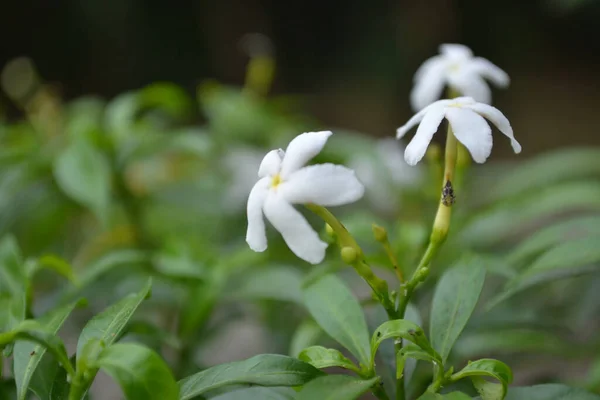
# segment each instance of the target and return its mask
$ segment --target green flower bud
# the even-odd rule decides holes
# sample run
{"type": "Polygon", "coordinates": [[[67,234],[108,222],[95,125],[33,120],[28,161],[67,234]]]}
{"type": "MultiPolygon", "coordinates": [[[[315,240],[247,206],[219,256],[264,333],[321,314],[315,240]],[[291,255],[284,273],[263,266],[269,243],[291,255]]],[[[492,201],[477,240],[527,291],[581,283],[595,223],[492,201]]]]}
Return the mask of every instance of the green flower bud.
{"type": "Polygon", "coordinates": [[[346,246],[341,249],[341,257],[344,262],[348,264],[352,264],[356,262],[358,255],[357,250],[352,247],[346,246]]]}
{"type": "Polygon", "coordinates": [[[376,241],[383,243],[387,241],[388,237],[386,229],[378,225],[374,224],[372,224],[372,230],[376,241]]]}

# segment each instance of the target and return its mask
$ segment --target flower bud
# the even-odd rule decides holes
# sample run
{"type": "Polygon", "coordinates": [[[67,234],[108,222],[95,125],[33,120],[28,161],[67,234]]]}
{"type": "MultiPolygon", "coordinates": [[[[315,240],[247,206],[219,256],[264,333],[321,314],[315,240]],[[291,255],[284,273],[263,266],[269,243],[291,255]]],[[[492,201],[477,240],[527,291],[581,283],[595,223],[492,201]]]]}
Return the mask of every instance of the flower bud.
{"type": "Polygon", "coordinates": [[[341,248],[341,257],[344,262],[348,264],[352,264],[356,262],[358,255],[357,250],[352,247],[348,246],[341,248]]]}
{"type": "Polygon", "coordinates": [[[386,229],[378,225],[374,224],[372,224],[372,229],[375,240],[382,243],[386,242],[388,239],[388,237],[386,229]]]}
{"type": "Polygon", "coordinates": [[[328,236],[335,237],[335,232],[332,227],[328,224],[326,222],[325,226],[325,230],[328,236]]]}

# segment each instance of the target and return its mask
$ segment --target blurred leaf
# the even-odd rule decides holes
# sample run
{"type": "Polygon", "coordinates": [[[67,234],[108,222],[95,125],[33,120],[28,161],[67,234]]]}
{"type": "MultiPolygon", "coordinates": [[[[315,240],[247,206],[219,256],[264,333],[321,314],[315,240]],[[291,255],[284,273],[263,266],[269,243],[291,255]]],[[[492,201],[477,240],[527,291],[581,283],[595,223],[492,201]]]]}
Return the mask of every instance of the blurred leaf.
{"type": "Polygon", "coordinates": [[[119,140],[124,139],[130,131],[131,126],[134,122],[136,113],[138,109],[138,101],[136,92],[127,92],[119,95],[109,102],[105,110],[104,122],[109,132],[119,140]]]}
{"type": "Polygon", "coordinates": [[[470,396],[465,394],[461,392],[453,392],[445,394],[435,393],[426,393],[417,399],[419,400],[470,400],[471,398],[470,396]]]}
{"type": "Polygon", "coordinates": [[[346,285],[339,279],[333,275],[326,275],[303,289],[304,303],[313,317],[326,333],[350,351],[365,366],[370,365],[370,358],[369,335],[364,315],[360,305],[346,285]]]}
{"type": "Polygon", "coordinates": [[[306,384],[300,392],[297,398],[299,400],[353,400],[357,398],[368,391],[373,385],[377,384],[378,378],[374,378],[367,380],[361,380],[343,375],[330,375],[318,378],[306,384]]]}
{"type": "Polygon", "coordinates": [[[553,246],[568,241],[581,238],[587,236],[595,236],[600,238],[600,215],[588,215],[563,221],[541,229],[520,243],[510,254],[508,258],[508,263],[512,265],[532,257],[553,246]]]}
{"type": "Polygon", "coordinates": [[[242,279],[238,288],[233,290],[232,297],[237,300],[248,299],[267,299],[294,302],[300,304],[302,303],[302,293],[301,289],[302,279],[302,275],[294,268],[282,266],[276,266],[254,270],[242,279]]]}
{"type": "Polygon", "coordinates": [[[417,325],[407,320],[399,320],[392,320],[384,323],[376,329],[371,339],[371,350],[372,358],[370,366],[372,367],[374,363],[374,357],[381,342],[389,338],[401,338],[414,343],[435,358],[440,357],[431,346],[422,329],[417,325]]]}
{"type": "Polygon", "coordinates": [[[152,282],[149,278],[144,287],[137,293],[129,295],[117,303],[114,304],[92,318],[84,327],[79,337],[77,345],[77,357],[79,357],[86,343],[93,339],[97,339],[101,341],[108,347],[118,339],[132,316],[144,299],[149,296],[152,282]]]}
{"type": "Polygon", "coordinates": [[[116,250],[104,255],[99,259],[95,261],[91,264],[85,267],[78,277],[81,287],[84,287],[96,281],[101,276],[113,269],[127,265],[137,264],[149,261],[149,258],[143,251],[131,249],[125,249],[123,250],[116,250]]]}
{"type": "Polygon", "coordinates": [[[202,279],[206,276],[206,272],[204,266],[193,260],[189,255],[183,254],[171,254],[162,252],[154,256],[152,261],[155,269],[166,276],[178,278],[191,279],[202,279]]]}
{"type": "Polygon", "coordinates": [[[65,278],[75,285],[79,285],[77,279],[70,264],[61,258],[57,256],[53,255],[45,255],[34,261],[33,262],[28,272],[29,279],[33,279],[34,275],[43,268],[53,271],[57,273],[65,278]]]}
{"type": "MultiPolygon", "coordinates": [[[[26,399],[27,393],[29,387],[39,398],[44,399],[48,398],[50,394],[51,386],[58,369],[58,365],[52,358],[47,356],[45,346],[27,341],[18,341],[14,347],[13,359],[14,357],[14,368],[13,375],[15,379],[17,389],[18,399],[22,400],[26,399]]],[[[79,300],[52,311],[38,320],[41,326],[51,334],[56,335],[58,331],[72,311],[80,302],[79,300]]]]}
{"type": "Polygon", "coordinates": [[[532,286],[558,279],[599,271],[597,264],[600,260],[600,249],[598,237],[584,237],[579,239],[561,243],[551,248],[534,260],[532,264],[519,275],[507,283],[503,291],[489,301],[485,308],[489,309],[519,292],[532,286]]]}
{"type": "Polygon", "coordinates": [[[191,114],[193,107],[192,99],[188,95],[182,88],[172,83],[166,82],[157,82],[149,85],[140,90],[137,98],[140,108],[157,108],[167,113],[172,117],[179,120],[189,118],[191,114]]]}
{"type": "Polygon", "coordinates": [[[600,400],[600,396],[586,392],[582,389],[569,387],[561,384],[543,384],[527,387],[514,387],[509,389],[508,394],[505,400],[578,400],[600,400]]]}
{"type": "Polygon", "coordinates": [[[175,349],[181,349],[181,342],[176,335],[154,324],[147,321],[137,320],[139,321],[132,321],[127,325],[123,335],[132,334],[150,338],[157,346],[158,349],[163,345],[167,345],[175,349]]]}
{"type": "Polygon", "coordinates": [[[583,211],[587,210],[596,211],[600,210],[600,185],[594,182],[569,182],[557,186],[544,188],[534,192],[525,197],[512,201],[504,201],[497,206],[481,214],[475,216],[460,233],[460,239],[475,246],[493,245],[503,240],[514,238],[515,232],[531,226],[537,222],[568,211],[583,211]]]}
{"type": "Polygon", "coordinates": [[[200,395],[226,386],[237,385],[282,386],[300,386],[324,373],[309,364],[290,357],[271,354],[262,354],[246,360],[218,365],[183,379],[179,382],[180,390],[180,400],[188,400],[200,395]]]}
{"type": "Polygon", "coordinates": [[[484,353],[533,353],[559,355],[563,355],[568,352],[574,350],[574,344],[562,340],[553,333],[526,329],[521,329],[499,328],[493,331],[469,333],[460,338],[455,347],[456,353],[462,357],[467,358],[484,353]]]}
{"type": "Polygon", "coordinates": [[[466,325],[475,308],[485,280],[486,270],[480,265],[481,261],[478,257],[466,256],[460,260],[442,276],[438,284],[433,297],[430,326],[431,344],[440,354],[443,360],[446,360],[455,342],[466,325]]]}
{"type": "Polygon", "coordinates": [[[212,400],[294,400],[296,397],[296,391],[290,388],[264,387],[252,387],[254,388],[249,388],[230,392],[210,398],[212,400]]]}
{"type": "Polygon", "coordinates": [[[490,194],[490,198],[504,198],[525,192],[547,187],[561,181],[600,176],[600,165],[597,161],[600,157],[600,150],[595,148],[573,148],[544,154],[521,164],[494,184],[490,194]]]}
{"type": "Polygon", "coordinates": [[[323,336],[323,330],[312,320],[304,320],[297,328],[291,340],[289,356],[297,357],[303,349],[316,344],[321,336],[323,336]]]}
{"type": "Polygon", "coordinates": [[[481,359],[470,363],[461,370],[450,377],[451,381],[457,381],[467,377],[475,378],[490,377],[499,381],[501,385],[497,385],[482,379],[472,379],[474,385],[484,400],[501,400],[505,397],[508,385],[512,382],[513,378],[511,369],[505,364],[497,360],[491,359],[481,359]]]}
{"type": "Polygon", "coordinates": [[[5,236],[0,242],[0,294],[5,293],[9,293],[13,295],[18,295],[24,292],[27,286],[26,272],[23,263],[19,248],[13,236],[5,236]]]}
{"type": "Polygon", "coordinates": [[[148,399],[165,400],[178,398],[179,388],[169,368],[159,355],[150,349],[135,343],[117,343],[105,348],[94,362],[93,367],[101,369],[118,382],[127,399],[148,399]]]}
{"type": "Polygon", "coordinates": [[[67,107],[66,112],[66,125],[65,130],[71,139],[75,139],[78,137],[87,136],[91,133],[100,130],[102,117],[104,111],[105,103],[101,98],[91,97],[83,97],[70,102],[67,107]]]}
{"type": "Polygon", "coordinates": [[[0,333],[0,348],[1,348],[12,342],[21,340],[33,342],[41,345],[53,354],[56,359],[60,362],[66,370],[74,375],[73,368],[67,355],[65,347],[61,339],[38,322],[33,320],[25,320],[20,323],[10,331],[5,333],[0,333]]]}
{"type": "Polygon", "coordinates": [[[301,351],[298,357],[301,360],[310,364],[319,369],[327,368],[336,366],[353,371],[357,373],[361,373],[358,368],[338,350],[334,349],[330,349],[320,346],[311,346],[301,351]]]}
{"type": "Polygon", "coordinates": [[[79,139],[74,142],[59,156],[54,165],[54,175],[57,182],[62,191],[74,200],[93,211],[104,224],[107,220],[111,194],[111,168],[109,162],[104,155],[85,140],[79,139]]]}

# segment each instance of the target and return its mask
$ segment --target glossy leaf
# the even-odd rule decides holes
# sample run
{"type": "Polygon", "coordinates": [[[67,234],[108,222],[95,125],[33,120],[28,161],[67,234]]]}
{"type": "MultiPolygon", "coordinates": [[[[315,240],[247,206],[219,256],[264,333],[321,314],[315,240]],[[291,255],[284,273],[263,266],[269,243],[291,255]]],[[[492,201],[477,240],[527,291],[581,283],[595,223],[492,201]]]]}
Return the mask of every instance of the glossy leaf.
{"type": "MultiPolygon", "coordinates": [[[[14,370],[13,374],[15,379],[17,390],[17,399],[22,400],[26,399],[28,386],[40,399],[48,398],[54,377],[57,371],[58,365],[54,359],[46,354],[46,347],[40,344],[34,343],[27,341],[18,341],[14,347],[14,370]]],[[[39,319],[40,325],[50,333],[56,335],[58,331],[72,311],[80,302],[77,301],[57,309],[39,319]]]]}
{"type": "Polygon", "coordinates": [[[312,346],[305,349],[299,354],[298,358],[303,361],[308,363],[319,369],[331,367],[339,367],[351,370],[359,373],[359,369],[337,349],[330,349],[320,346],[312,346]]]}
{"type": "Polygon", "coordinates": [[[385,340],[391,338],[401,338],[414,343],[435,358],[439,358],[439,356],[431,346],[422,329],[417,325],[412,322],[405,320],[391,320],[393,321],[388,321],[379,326],[374,333],[371,340],[371,351],[373,358],[370,365],[373,366],[374,361],[374,357],[380,344],[385,340]]]}
{"type": "Polygon", "coordinates": [[[294,400],[296,397],[296,391],[290,388],[280,387],[254,387],[245,389],[228,392],[211,398],[211,400],[294,400]]]}
{"type": "Polygon", "coordinates": [[[476,305],[484,284],[486,272],[477,257],[468,256],[463,258],[443,275],[436,288],[433,299],[430,326],[431,344],[439,353],[445,362],[455,342],[466,325],[476,305]]]}
{"type": "Polygon", "coordinates": [[[378,378],[374,378],[367,380],[360,380],[344,375],[328,375],[316,379],[305,385],[298,395],[297,400],[353,400],[358,398],[363,394],[369,391],[373,385],[377,384],[378,378]]]}
{"type": "Polygon", "coordinates": [[[133,343],[117,343],[104,349],[95,361],[92,367],[99,368],[109,375],[118,382],[127,399],[169,400],[178,398],[179,388],[168,366],[159,355],[149,348],[133,343]]]}
{"type": "Polygon", "coordinates": [[[502,400],[506,394],[507,388],[513,379],[512,371],[508,366],[500,361],[492,359],[483,359],[472,362],[470,362],[464,368],[451,376],[451,381],[457,381],[466,377],[476,378],[489,377],[499,380],[501,388],[499,389],[483,379],[473,379],[473,383],[476,388],[484,400],[496,400],[496,396],[500,400],[502,400]]]}
{"type": "Polygon", "coordinates": [[[120,301],[114,304],[92,318],[84,327],[79,337],[77,345],[77,357],[79,357],[86,343],[93,339],[101,340],[107,348],[118,339],[133,314],[145,298],[149,295],[151,286],[151,279],[149,279],[144,287],[137,293],[129,295],[120,301]]]}
{"type": "Polygon", "coordinates": [[[0,348],[12,342],[21,340],[33,342],[41,345],[46,348],[49,352],[53,354],[57,361],[61,363],[68,372],[74,375],[74,371],[67,355],[65,347],[61,339],[47,329],[38,322],[33,320],[24,320],[12,330],[5,333],[0,333],[0,348]]]}
{"type": "Polygon", "coordinates": [[[333,275],[326,275],[303,289],[304,303],[313,317],[326,333],[345,347],[364,365],[369,365],[371,357],[369,343],[369,336],[366,321],[360,305],[355,297],[343,282],[333,275]]]}
{"type": "Polygon", "coordinates": [[[72,143],[57,159],[54,166],[54,175],[58,184],[62,191],[74,200],[93,211],[102,221],[106,222],[111,193],[111,168],[109,162],[102,153],[86,140],[80,139],[72,143]]]}
{"type": "Polygon", "coordinates": [[[584,390],[579,388],[575,388],[560,384],[542,384],[526,387],[514,387],[509,389],[508,394],[505,400],[579,400],[600,400],[600,396],[587,392],[584,390]]]}
{"type": "Polygon", "coordinates": [[[286,356],[271,354],[263,354],[245,360],[218,365],[185,378],[179,382],[180,390],[180,400],[186,400],[227,386],[236,385],[283,386],[297,386],[302,385],[323,374],[323,373],[308,363],[286,356]]]}

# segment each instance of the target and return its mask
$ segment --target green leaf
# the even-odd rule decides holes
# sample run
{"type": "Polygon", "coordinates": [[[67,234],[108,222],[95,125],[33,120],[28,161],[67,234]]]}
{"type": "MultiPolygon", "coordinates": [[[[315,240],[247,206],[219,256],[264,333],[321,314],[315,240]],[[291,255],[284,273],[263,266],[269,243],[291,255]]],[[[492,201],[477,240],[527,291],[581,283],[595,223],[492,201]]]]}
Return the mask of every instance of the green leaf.
{"type": "Polygon", "coordinates": [[[453,392],[445,394],[435,393],[425,393],[416,400],[471,400],[470,396],[461,392],[453,392]]]}
{"type": "Polygon", "coordinates": [[[296,397],[296,393],[292,388],[262,387],[255,387],[251,388],[243,389],[222,394],[211,398],[211,400],[294,400],[296,397]]]}
{"type": "Polygon", "coordinates": [[[419,326],[408,320],[392,320],[384,323],[377,328],[371,339],[371,350],[372,358],[370,366],[372,367],[374,363],[374,358],[380,343],[389,338],[401,338],[414,343],[434,358],[439,359],[439,356],[431,346],[423,331],[419,326]]]}
{"type": "Polygon", "coordinates": [[[264,354],[245,360],[218,365],[185,378],[179,382],[180,390],[180,400],[187,400],[223,387],[233,385],[285,386],[297,386],[302,385],[323,374],[323,373],[308,363],[286,356],[270,354],[264,354]]]}
{"type": "Polygon", "coordinates": [[[438,284],[433,297],[430,326],[431,343],[445,362],[455,342],[467,323],[476,305],[484,284],[486,271],[480,264],[478,257],[468,256],[458,261],[455,265],[444,274],[438,284]]]}
{"type": "Polygon", "coordinates": [[[84,346],[92,339],[96,339],[100,341],[107,347],[108,347],[117,340],[132,316],[144,299],[149,295],[152,283],[151,279],[148,280],[144,287],[137,293],[129,295],[106,309],[92,318],[84,327],[79,337],[77,345],[77,358],[79,358],[84,346]]]}
{"type": "Polygon", "coordinates": [[[238,288],[233,291],[232,296],[235,300],[246,299],[267,299],[302,303],[302,294],[301,290],[302,276],[299,271],[290,267],[276,266],[253,271],[249,276],[245,276],[238,288]]]}
{"type": "Polygon", "coordinates": [[[12,330],[5,333],[0,333],[0,349],[13,341],[23,340],[33,342],[41,345],[53,354],[55,357],[71,375],[74,375],[74,371],[67,355],[65,347],[61,339],[47,329],[38,322],[33,320],[24,320],[12,330]]]}
{"type": "Polygon", "coordinates": [[[62,191],[74,200],[93,211],[101,221],[106,222],[111,193],[111,168],[109,162],[102,153],[95,148],[87,140],[79,139],[70,145],[57,159],[54,166],[54,174],[57,182],[62,191]]]}
{"type": "Polygon", "coordinates": [[[548,354],[560,356],[566,353],[570,353],[575,349],[576,345],[565,341],[555,334],[547,331],[526,329],[519,329],[497,328],[492,331],[475,332],[465,335],[456,343],[455,348],[456,354],[463,358],[467,358],[487,352],[496,354],[499,353],[527,353],[548,354]]]}
{"type": "Polygon", "coordinates": [[[190,116],[193,106],[193,102],[185,91],[180,87],[172,83],[166,82],[159,82],[148,85],[139,91],[137,99],[141,108],[158,108],[164,111],[174,118],[179,119],[184,119],[190,116]]]}
{"type": "Polygon", "coordinates": [[[53,255],[45,255],[34,261],[31,265],[32,265],[28,272],[29,279],[33,279],[34,275],[40,270],[44,268],[55,272],[62,276],[68,280],[72,283],[77,286],[78,282],[76,277],[70,264],[61,258],[57,256],[53,255]]]}
{"type": "Polygon", "coordinates": [[[319,369],[337,366],[343,368],[359,373],[360,373],[359,369],[337,349],[330,349],[320,346],[312,346],[305,349],[299,354],[298,358],[303,361],[308,363],[319,369]]]}
{"type": "Polygon", "coordinates": [[[578,239],[561,243],[551,248],[535,259],[533,263],[519,275],[507,283],[503,291],[493,298],[485,307],[489,309],[517,293],[522,291],[530,287],[554,280],[598,271],[597,263],[600,262],[600,249],[598,237],[585,237],[578,239]]]}
{"type": "Polygon", "coordinates": [[[505,364],[497,360],[491,359],[481,359],[470,363],[460,371],[451,376],[450,380],[454,382],[467,377],[473,378],[490,377],[499,381],[500,385],[497,386],[483,379],[472,379],[474,385],[484,400],[501,400],[505,397],[508,385],[512,382],[513,378],[511,369],[505,364]]]}
{"type": "Polygon", "coordinates": [[[344,283],[334,275],[327,275],[303,289],[304,303],[313,317],[326,333],[350,351],[364,365],[369,365],[371,357],[369,343],[369,336],[365,318],[359,303],[344,283]]]}
{"type": "MultiPolygon", "coordinates": [[[[45,399],[49,397],[51,386],[57,371],[57,365],[55,360],[47,356],[45,346],[27,341],[18,341],[15,346],[13,355],[14,359],[14,370],[13,374],[15,379],[17,389],[18,399],[22,400],[26,399],[28,386],[39,398],[45,399]]],[[[53,311],[39,319],[40,325],[50,333],[56,335],[58,331],[72,311],[81,301],[76,301],[53,311]]]]}
{"type": "Polygon", "coordinates": [[[169,400],[178,398],[179,388],[169,368],[160,356],[149,348],[133,343],[118,343],[105,348],[94,362],[93,367],[101,369],[118,382],[127,399],[169,400]]]}
{"type": "Polygon", "coordinates": [[[305,385],[298,395],[298,400],[353,400],[370,390],[371,387],[376,384],[379,378],[374,378],[367,380],[360,380],[344,375],[330,375],[318,378],[305,385]]]}
{"type": "Polygon", "coordinates": [[[413,344],[405,344],[402,348],[396,355],[396,379],[400,379],[404,373],[405,364],[408,359],[412,359],[426,361],[432,363],[439,364],[439,359],[436,359],[436,357],[420,348],[420,347],[413,344]]]}
{"type": "Polygon", "coordinates": [[[556,245],[575,239],[587,236],[600,236],[600,216],[596,215],[592,215],[566,220],[544,228],[538,231],[520,243],[510,254],[507,261],[511,265],[521,262],[544,251],[556,245]]]}
{"type": "Polygon", "coordinates": [[[24,266],[19,248],[14,237],[9,235],[4,237],[0,242],[0,294],[20,295],[26,290],[27,282],[24,266]]]}
{"type": "Polygon", "coordinates": [[[139,250],[129,249],[119,250],[107,254],[86,267],[78,277],[81,287],[84,287],[96,281],[101,276],[113,269],[123,266],[142,263],[149,261],[149,257],[143,252],[139,250]]]}
{"type": "Polygon", "coordinates": [[[514,387],[509,389],[508,394],[505,400],[578,400],[600,400],[600,396],[587,392],[582,389],[569,387],[561,384],[543,384],[527,387],[514,387]]]}
{"type": "Polygon", "coordinates": [[[312,320],[309,319],[301,323],[296,330],[292,338],[290,346],[290,350],[289,355],[293,357],[297,357],[303,349],[312,345],[315,345],[323,334],[323,330],[312,320]]]}

